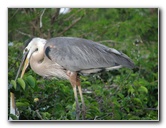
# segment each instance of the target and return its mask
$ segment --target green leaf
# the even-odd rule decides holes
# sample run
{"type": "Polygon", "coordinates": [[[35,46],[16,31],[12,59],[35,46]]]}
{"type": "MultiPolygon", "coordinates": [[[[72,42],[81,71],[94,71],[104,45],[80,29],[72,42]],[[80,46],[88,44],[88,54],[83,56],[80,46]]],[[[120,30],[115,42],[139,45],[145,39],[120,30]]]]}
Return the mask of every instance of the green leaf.
{"type": "Polygon", "coordinates": [[[9,118],[10,117],[14,120],[18,120],[17,116],[13,114],[9,114],[9,118]]]}
{"type": "Polygon", "coordinates": [[[142,105],[142,103],[140,99],[138,98],[134,98],[134,100],[133,98],[134,102],[142,105]]]}
{"type": "Polygon", "coordinates": [[[113,103],[115,106],[120,107],[120,105],[118,101],[116,100],[114,100],[113,103]]]}
{"type": "Polygon", "coordinates": [[[11,80],[11,84],[13,85],[14,89],[16,89],[17,85],[15,80],[11,80]]]}
{"type": "Polygon", "coordinates": [[[27,77],[26,80],[29,86],[30,85],[33,89],[35,86],[35,81],[34,77],[32,77],[31,75],[27,77]]]}
{"type": "Polygon", "coordinates": [[[114,110],[114,119],[116,120],[120,120],[121,119],[121,115],[119,110],[114,110]]]}
{"type": "Polygon", "coordinates": [[[129,86],[128,93],[133,94],[135,90],[134,89],[132,86],[129,86]]]}
{"type": "Polygon", "coordinates": [[[124,98],[124,95],[122,93],[118,93],[118,95],[120,98],[124,98]]]}
{"type": "Polygon", "coordinates": [[[140,92],[143,92],[148,93],[148,89],[144,86],[140,86],[139,89],[140,92]]]}
{"type": "Polygon", "coordinates": [[[139,120],[141,119],[137,116],[132,116],[128,119],[131,120],[139,120]]]}
{"type": "Polygon", "coordinates": [[[88,81],[84,81],[85,82],[81,82],[83,83],[81,84],[90,85],[92,84],[88,81]]]}
{"type": "Polygon", "coordinates": [[[123,108],[129,113],[130,109],[127,107],[123,108]]]}
{"type": "Polygon", "coordinates": [[[24,80],[22,78],[18,78],[17,80],[19,84],[23,89],[24,91],[26,86],[24,80]]]}
{"type": "Polygon", "coordinates": [[[19,107],[29,106],[29,103],[27,102],[16,102],[16,106],[19,107]]]}

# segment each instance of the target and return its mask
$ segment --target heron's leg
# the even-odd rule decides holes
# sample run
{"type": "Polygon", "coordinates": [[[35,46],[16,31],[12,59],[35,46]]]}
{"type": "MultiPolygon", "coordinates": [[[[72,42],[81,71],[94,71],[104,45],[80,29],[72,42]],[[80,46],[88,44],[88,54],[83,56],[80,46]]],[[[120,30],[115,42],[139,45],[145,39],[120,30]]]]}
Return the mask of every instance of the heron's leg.
{"type": "Polygon", "coordinates": [[[77,88],[76,83],[77,73],[75,72],[69,72],[68,74],[70,82],[73,88],[75,100],[76,102],[76,120],[79,120],[80,113],[80,109],[77,95],[77,88]]]}
{"type": "MultiPolygon", "coordinates": [[[[81,99],[82,105],[82,119],[85,120],[86,109],[85,106],[84,99],[82,93],[81,85],[79,84],[78,83],[78,88],[81,99]]],[[[79,83],[80,83],[80,82],[79,81],[79,83]]]]}
{"type": "Polygon", "coordinates": [[[75,85],[73,88],[75,100],[76,102],[76,120],[79,120],[80,113],[80,109],[77,95],[77,89],[75,85]]]}

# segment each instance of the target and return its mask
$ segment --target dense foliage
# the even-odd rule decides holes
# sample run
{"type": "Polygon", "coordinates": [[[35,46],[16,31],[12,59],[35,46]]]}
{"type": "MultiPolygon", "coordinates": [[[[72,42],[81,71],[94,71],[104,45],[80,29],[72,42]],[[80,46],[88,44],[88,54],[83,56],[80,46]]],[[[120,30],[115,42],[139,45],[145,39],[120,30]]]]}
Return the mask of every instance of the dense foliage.
{"type": "MultiPolygon", "coordinates": [[[[14,92],[16,99],[16,105],[19,111],[19,120],[75,120],[75,102],[72,88],[69,82],[65,80],[59,80],[55,79],[47,80],[35,74],[29,67],[23,78],[19,78],[15,81],[15,77],[22,57],[22,53],[24,46],[24,41],[31,37],[36,36],[48,39],[48,38],[60,36],[68,36],[84,38],[101,43],[119,50],[128,55],[134,62],[138,68],[135,70],[124,68],[107,72],[99,73],[88,76],[81,76],[81,81],[86,107],[86,119],[89,120],[158,120],[158,110],[159,106],[158,99],[158,51],[158,9],[143,9],[139,8],[121,9],[122,8],[114,9],[70,9],[70,13],[62,14],[59,13],[60,9],[26,8],[27,9],[17,8],[8,9],[8,37],[9,41],[8,46],[8,83],[12,85],[8,90],[14,92]]],[[[9,114],[14,120],[15,116],[9,114]]]]}

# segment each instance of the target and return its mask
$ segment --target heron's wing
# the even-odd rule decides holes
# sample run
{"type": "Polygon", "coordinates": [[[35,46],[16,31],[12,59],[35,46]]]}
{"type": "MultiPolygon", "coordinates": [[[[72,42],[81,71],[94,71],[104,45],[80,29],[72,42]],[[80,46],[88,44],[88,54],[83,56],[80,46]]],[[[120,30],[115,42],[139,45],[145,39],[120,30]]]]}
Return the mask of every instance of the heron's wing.
{"type": "Polygon", "coordinates": [[[45,46],[45,55],[51,60],[57,63],[67,69],[71,71],[79,71],[83,70],[94,69],[107,68],[121,65],[124,66],[131,68],[135,67],[134,66],[133,62],[124,54],[114,49],[110,48],[107,47],[98,43],[96,43],[92,41],[78,38],[66,37],[56,37],[58,38],[53,38],[48,40],[45,46]]]}

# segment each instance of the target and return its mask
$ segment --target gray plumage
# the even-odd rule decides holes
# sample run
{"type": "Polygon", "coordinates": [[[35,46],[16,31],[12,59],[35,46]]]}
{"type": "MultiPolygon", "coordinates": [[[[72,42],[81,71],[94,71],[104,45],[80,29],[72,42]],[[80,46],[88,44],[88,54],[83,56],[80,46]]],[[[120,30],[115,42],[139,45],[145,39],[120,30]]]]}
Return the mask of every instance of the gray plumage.
{"type": "Polygon", "coordinates": [[[133,63],[129,58],[128,56],[112,48],[107,47],[101,44],[88,40],[79,38],[65,37],[58,37],[56,38],[52,38],[48,40],[45,46],[45,53],[48,58],[57,63],[66,69],[72,71],[88,72],[89,69],[89,73],[99,71],[100,69],[114,67],[118,66],[122,66],[130,68],[134,68],[134,64],[133,63]]]}

